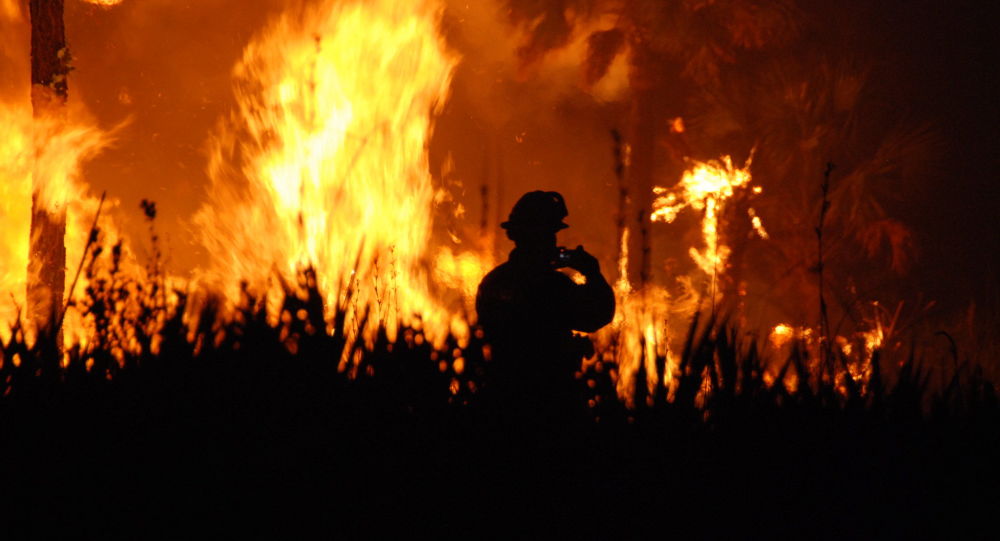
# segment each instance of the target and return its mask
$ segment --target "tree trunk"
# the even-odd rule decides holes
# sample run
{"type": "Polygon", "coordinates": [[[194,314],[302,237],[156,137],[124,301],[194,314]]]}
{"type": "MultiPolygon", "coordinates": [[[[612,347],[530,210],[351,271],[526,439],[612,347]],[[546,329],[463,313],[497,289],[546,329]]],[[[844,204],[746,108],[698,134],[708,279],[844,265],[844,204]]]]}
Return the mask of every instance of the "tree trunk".
{"type": "MultiPolygon", "coordinates": [[[[55,322],[53,316],[61,312],[65,277],[65,246],[66,208],[65,201],[43,201],[40,195],[51,180],[40,175],[37,160],[40,147],[47,142],[36,135],[36,162],[32,178],[32,211],[27,288],[27,314],[38,330],[55,322]]],[[[63,20],[63,0],[30,0],[32,105],[34,118],[59,123],[64,122],[67,96],[68,53],[63,20]]]]}
{"type": "Polygon", "coordinates": [[[655,168],[655,143],[657,132],[657,116],[656,98],[652,90],[636,89],[632,98],[630,145],[630,160],[628,171],[631,204],[628,213],[627,221],[632,232],[629,236],[629,281],[637,289],[641,289],[649,282],[651,269],[651,217],[655,168]]]}
{"type": "Polygon", "coordinates": [[[680,110],[681,105],[680,88],[676,82],[668,79],[667,74],[672,73],[673,63],[667,58],[650,50],[640,40],[632,44],[633,55],[629,78],[632,95],[628,139],[630,147],[627,171],[630,204],[627,215],[627,223],[630,230],[628,251],[629,255],[629,280],[637,290],[642,288],[652,279],[652,243],[651,216],[654,197],[653,188],[657,183],[671,185],[678,179],[683,167],[664,152],[664,148],[657,149],[658,143],[671,143],[665,136],[669,135],[667,119],[671,117],[667,112],[680,110]]]}

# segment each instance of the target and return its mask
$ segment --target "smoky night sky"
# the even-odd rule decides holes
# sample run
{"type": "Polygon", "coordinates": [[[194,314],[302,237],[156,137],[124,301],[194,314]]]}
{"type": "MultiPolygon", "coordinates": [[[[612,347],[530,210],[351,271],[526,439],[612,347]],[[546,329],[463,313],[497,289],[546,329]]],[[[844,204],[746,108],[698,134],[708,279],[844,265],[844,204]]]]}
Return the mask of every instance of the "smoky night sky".
{"type": "Polygon", "coordinates": [[[925,119],[941,138],[939,169],[929,185],[914,187],[919,196],[910,207],[899,210],[920,234],[921,257],[917,266],[925,268],[913,286],[925,288],[935,297],[946,301],[952,296],[982,298],[984,304],[996,303],[1000,278],[1000,229],[997,224],[997,211],[1000,206],[1000,190],[997,185],[1000,162],[995,135],[1000,118],[997,105],[996,24],[977,2],[883,2],[873,18],[873,26],[882,28],[875,33],[874,53],[883,47],[887,72],[896,87],[887,97],[906,109],[913,118],[925,119]]]}
{"type": "MultiPolygon", "coordinates": [[[[978,310],[996,309],[1000,295],[1000,237],[996,221],[1000,205],[996,47],[996,21],[977,2],[932,0],[898,1],[802,1],[793,3],[799,34],[786,46],[737,55],[722,67],[719,85],[675,81],[681,100],[669,110],[684,118],[695,159],[707,159],[730,153],[740,162],[756,144],[755,177],[768,194],[787,194],[794,183],[806,202],[818,203],[821,168],[810,179],[780,180],[776,163],[798,150],[767,144],[785,137],[760,129],[769,125],[767,82],[794,79],[821,61],[864,77],[852,122],[860,134],[820,161],[847,162],[833,176],[834,185],[882,137],[901,125],[921,134],[918,162],[873,189],[885,214],[911,230],[915,258],[904,274],[890,274],[885,252],[844,266],[842,273],[890,275],[895,298],[935,300],[941,317],[963,314],[974,299],[978,310]],[[723,108],[735,127],[719,128],[723,108]],[[773,66],[781,61],[797,67],[784,74],[773,66]]],[[[233,106],[231,70],[250,38],[287,3],[276,0],[128,0],[111,9],[66,0],[66,26],[75,68],[70,79],[70,100],[85,104],[104,129],[116,128],[113,145],[85,167],[84,177],[95,194],[104,190],[122,202],[116,218],[139,237],[145,234],[139,202],[144,197],[157,201],[171,265],[180,272],[199,266],[205,255],[192,239],[190,218],[205,201],[206,140],[219,121],[233,106]]],[[[438,118],[430,148],[431,171],[467,209],[466,222],[455,226],[466,239],[478,235],[482,204],[478,186],[488,183],[492,195],[486,222],[494,228],[519,195],[529,189],[555,189],[565,193],[571,214],[565,244],[586,243],[612,270],[616,239],[613,217],[616,193],[609,130],[628,131],[629,91],[626,76],[612,68],[603,84],[584,86],[576,36],[526,66],[516,52],[529,38],[512,14],[525,3],[448,1],[441,26],[448,43],[462,58],[454,77],[450,100],[438,118]],[[442,168],[449,156],[455,166],[442,168]]],[[[0,68],[0,96],[9,101],[27,100],[27,26],[7,21],[0,68]]],[[[679,242],[695,227],[690,220],[656,228],[654,250],[685,265],[679,242]]],[[[764,225],[812,232],[810,223],[791,224],[790,216],[805,215],[761,203],[764,225]]],[[[546,7],[582,4],[563,0],[546,7]]],[[[663,178],[657,184],[672,185],[677,178],[663,178]]],[[[648,28],[654,35],[670,29],[648,28]]],[[[536,35],[544,42],[545,26],[536,35]]]]}

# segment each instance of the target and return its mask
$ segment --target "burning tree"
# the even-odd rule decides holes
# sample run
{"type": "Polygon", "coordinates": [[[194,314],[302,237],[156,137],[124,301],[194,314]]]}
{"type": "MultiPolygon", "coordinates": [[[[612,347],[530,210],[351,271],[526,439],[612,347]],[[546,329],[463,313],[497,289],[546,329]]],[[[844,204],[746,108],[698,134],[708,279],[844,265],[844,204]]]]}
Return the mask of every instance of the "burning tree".
{"type": "MultiPolygon", "coordinates": [[[[0,18],[5,35],[4,54],[11,77],[5,79],[8,92],[0,102],[0,176],[2,180],[2,201],[0,209],[6,255],[0,261],[0,313],[8,326],[0,327],[0,335],[6,340],[12,328],[21,325],[20,317],[26,315],[29,325],[21,327],[30,336],[39,328],[55,329],[53,315],[68,316],[67,324],[58,326],[59,330],[75,331],[76,315],[65,310],[66,261],[80,261],[99,204],[79,181],[82,162],[91,158],[106,146],[110,135],[98,127],[83,105],[67,100],[67,74],[71,70],[62,11],[63,2],[26,2],[24,14],[15,2],[6,4],[0,18]]],[[[117,231],[107,219],[101,218],[104,233],[117,231]]]]}
{"type": "MultiPolygon", "coordinates": [[[[53,320],[49,319],[61,309],[65,279],[66,251],[64,240],[66,228],[66,214],[65,201],[54,200],[57,196],[50,184],[55,180],[45,177],[45,171],[37,164],[39,157],[36,151],[36,163],[32,175],[32,206],[27,291],[28,312],[31,320],[40,328],[53,320]]],[[[57,131],[64,116],[68,90],[67,78],[70,68],[63,18],[63,0],[31,0],[29,4],[31,25],[31,99],[34,118],[55,122],[57,131]]]]}

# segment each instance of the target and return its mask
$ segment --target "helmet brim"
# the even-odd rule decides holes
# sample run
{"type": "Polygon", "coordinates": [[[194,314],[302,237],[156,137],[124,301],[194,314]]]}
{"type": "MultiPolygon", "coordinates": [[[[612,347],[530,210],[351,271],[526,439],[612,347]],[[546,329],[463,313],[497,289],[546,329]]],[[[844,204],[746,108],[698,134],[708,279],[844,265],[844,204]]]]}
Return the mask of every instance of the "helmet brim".
{"type": "Polygon", "coordinates": [[[500,224],[500,227],[507,230],[513,229],[530,230],[549,230],[558,231],[569,227],[568,224],[561,222],[553,224],[527,223],[521,223],[509,221],[505,221],[500,224]]]}

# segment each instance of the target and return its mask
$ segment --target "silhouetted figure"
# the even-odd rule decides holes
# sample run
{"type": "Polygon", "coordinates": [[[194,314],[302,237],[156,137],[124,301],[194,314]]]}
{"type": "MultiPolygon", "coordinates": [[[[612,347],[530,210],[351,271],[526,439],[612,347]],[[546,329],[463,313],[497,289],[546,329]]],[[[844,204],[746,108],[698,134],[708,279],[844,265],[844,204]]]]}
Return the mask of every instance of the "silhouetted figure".
{"type": "Polygon", "coordinates": [[[574,250],[557,247],[556,232],[569,226],[562,221],[568,214],[562,195],[555,192],[534,191],[526,194],[515,204],[507,221],[500,225],[515,244],[508,260],[486,275],[479,286],[476,305],[480,323],[492,348],[493,357],[484,390],[492,407],[542,413],[572,407],[575,396],[573,374],[582,359],[593,354],[593,346],[588,338],[576,335],[571,331],[594,332],[612,320],[616,306],[613,291],[601,273],[598,260],[579,246],[574,250]],[[586,283],[578,284],[558,269],[563,267],[575,269],[585,277],[586,283]]]}

